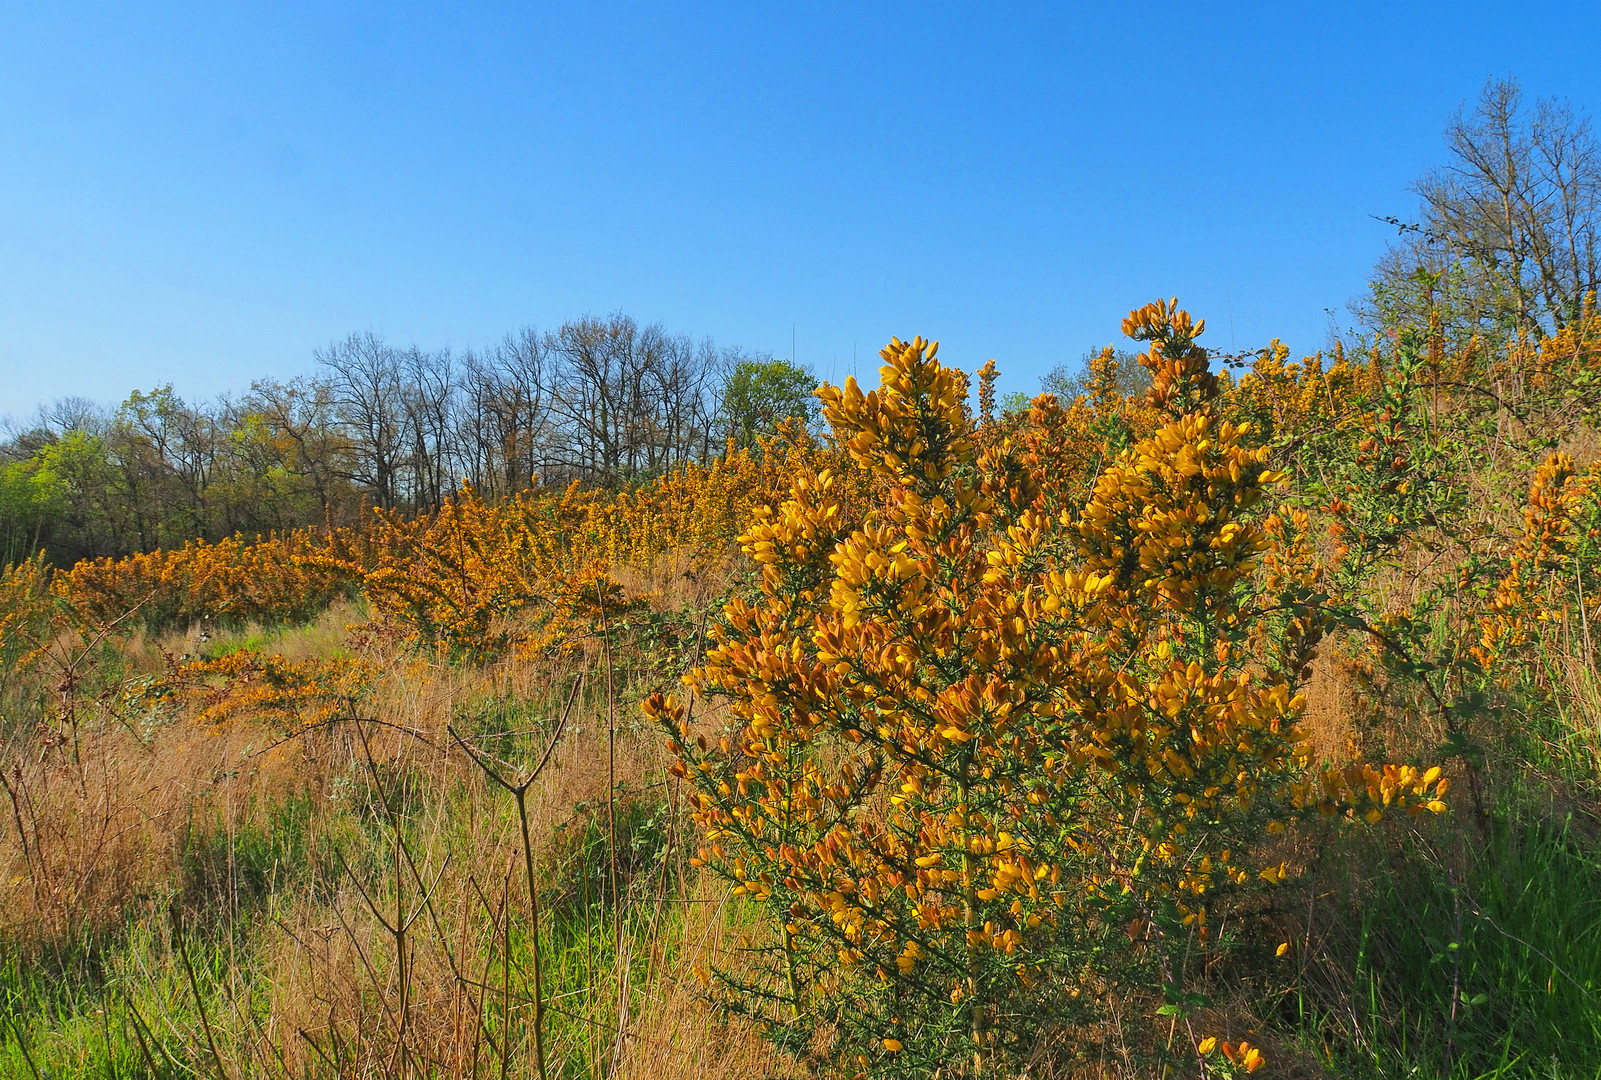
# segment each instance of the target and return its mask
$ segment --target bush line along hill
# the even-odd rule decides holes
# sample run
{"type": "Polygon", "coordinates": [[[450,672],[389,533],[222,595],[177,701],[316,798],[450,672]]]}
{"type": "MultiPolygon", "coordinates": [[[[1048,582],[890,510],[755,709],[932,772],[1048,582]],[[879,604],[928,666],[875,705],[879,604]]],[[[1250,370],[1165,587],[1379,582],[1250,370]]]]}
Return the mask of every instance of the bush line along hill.
{"type": "Polygon", "coordinates": [[[997,411],[992,364],[971,385],[922,340],[890,344],[877,390],[823,387],[824,437],[796,424],[631,488],[459,489],[434,508],[50,567],[43,555],[13,563],[0,583],[0,719],[7,826],[0,836],[0,1074],[22,1076],[1199,1076],[1595,1077],[1601,1069],[1601,690],[1595,663],[1601,554],[1600,320],[1592,303],[1556,333],[1492,348],[1423,324],[1365,351],[1291,361],[1278,344],[1216,372],[1177,303],[1148,304],[1124,323],[1147,353],[1095,356],[1076,396],[997,411]]]}

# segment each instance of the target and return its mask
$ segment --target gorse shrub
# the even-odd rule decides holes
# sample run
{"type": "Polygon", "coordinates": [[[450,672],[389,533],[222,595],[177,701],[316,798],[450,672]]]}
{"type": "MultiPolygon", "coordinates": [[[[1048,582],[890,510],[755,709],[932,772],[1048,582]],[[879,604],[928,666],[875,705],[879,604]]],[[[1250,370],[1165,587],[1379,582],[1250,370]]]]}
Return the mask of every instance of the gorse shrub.
{"type": "Polygon", "coordinates": [[[1514,667],[1536,655],[1529,647],[1536,638],[1572,635],[1573,628],[1551,617],[1577,611],[1582,642],[1579,650],[1588,660],[1593,653],[1590,626],[1600,613],[1593,582],[1590,596],[1584,595],[1586,564],[1594,570],[1597,537],[1601,535],[1601,507],[1595,488],[1596,474],[1578,475],[1573,461],[1566,453],[1552,453],[1536,470],[1529,494],[1523,535],[1513,550],[1506,572],[1498,583],[1489,611],[1481,620],[1479,641],[1473,652],[1485,669],[1507,683],[1514,667]]]}
{"type": "MultiPolygon", "coordinates": [[[[1192,978],[1217,942],[1208,913],[1236,894],[1273,887],[1288,871],[1263,840],[1301,816],[1444,810],[1439,769],[1359,765],[1312,775],[1298,722],[1310,660],[1325,627],[1321,574],[1303,515],[1275,511],[1274,474],[1250,427],[1220,418],[1217,380],[1194,341],[1203,328],[1175,306],[1155,303],[1129,315],[1124,331],[1149,343],[1151,431],[1108,460],[1085,501],[1032,444],[966,412],[967,376],[939,363],[932,343],[895,341],[883,351],[882,387],[820,390],[835,440],[872,481],[873,500],[850,513],[829,470],[799,477],[783,504],[759,510],[740,543],[761,568],[759,597],[731,601],[704,664],[685,679],[693,696],[726,698],[736,725],[729,737],[708,739],[674,697],[653,696],[643,706],[667,731],[705,836],[699,859],[763,913],[745,963],[716,972],[722,1003],[756,1018],[794,1053],[876,1076],[1007,1075],[1031,1060],[1083,1051],[1087,1025],[1113,997],[1134,997],[1189,1025],[1192,978]]],[[[1262,1053],[1191,1030],[1152,1053],[1201,1053],[1254,1070],[1262,1053]]],[[[1030,411],[1035,433],[1060,426],[1061,407],[1045,396],[1030,411]]]]}
{"type": "Polygon", "coordinates": [[[359,541],[353,530],[335,530],[325,537],[318,530],[304,529],[251,542],[233,536],[212,544],[198,539],[178,548],[143,553],[119,559],[86,560],[56,577],[55,590],[92,620],[111,621],[133,610],[146,626],[161,627],[204,620],[239,623],[249,620],[280,621],[304,619],[316,614],[349,589],[343,576],[326,568],[328,560],[346,558],[359,541]]]}
{"type": "Polygon", "coordinates": [[[616,566],[645,566],[665,555],[679,556],[694,570],[724,555],[740,521],[782,487],[779,478],[814,464],[824,452],[802,431],[784,428],[778,436],[763,437],[754,448],[734,450],[706,467],[690,463],[633,492],[610,494],[570,487],[560,492],[532,491],[498,504],[486,503],[467,485],[436,514],[410,519],[394,513],[380,514],[362,557],[331,561],[325,564],[357,581],[382,623],[399,630],[409,644],[437,649],[454,658],[484,661],[516,650],[525,654],[563,646],[590,633],[606,619],[639,605],[639,598],[627,599],[607,575],[616,566]]]}
{"type": "MultiPolygon", "coordinates": [[[[85,561],[54,576],[53,591],[88,621],[104,623],[133,614],[142,625],[159,630],[186,624],[299,621],[316,615],[344,594],[365,598],[379,627],[413,647],[437,651],[453,659],[478,661],[555,647],[591,632],[602,603],[594,583],[618,566],[647,567],[664,556],[676,557],[691,573],[723,557],[751,511],[781,494],[792,476],[834,456],[799,428],[787,425],[707,464],[688,463],[635,490],[611,493],[579,488],[527,491],[502,501],[487,501],[466,483],[434,513],[411,516],[379,510],[361,529],[302,529],[252,541],[239,537],[115,559],[85,561]]],[[[628,606],[614,582],[601,587],[614,612],[628,606]]]]}
{"type": "Polygon", "coordinates": [[[355,703],[365,695],[375,678],[371,666],[357,659],[338,657],[291,661],[280,655],[241,650],[218,657],[176,663],[164,678],[140,683],[129,696],[149,708],[161,699],[177,697],[198,705],[195,718],[201,724],[222,724],[241,716],[269,723],[291,737],[340,717],[355,715],[355,703]]]}

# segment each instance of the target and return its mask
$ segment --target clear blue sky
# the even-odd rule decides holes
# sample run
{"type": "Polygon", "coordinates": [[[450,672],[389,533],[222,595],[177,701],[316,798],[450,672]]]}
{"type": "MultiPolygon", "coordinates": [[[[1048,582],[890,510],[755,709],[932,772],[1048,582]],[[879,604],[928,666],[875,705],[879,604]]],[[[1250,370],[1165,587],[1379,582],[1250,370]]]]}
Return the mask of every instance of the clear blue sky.
{"type": "Polygon", "coordinates": [[[1565,4],[938,5],[432,4],[0,4],[0,416],[69,393],[110,401],[169,380],[185,396],[204,396],[311,369],[313,348],[358,329],[426,347],[482,345],[517,327],[621,310],[672,329],[787,356],[793,325],[799,358],[825,377],[874,372],[876,350],[892,335],[938,337],[949,360],[970,368],[995,356],[1007,389],[1032,389],[1040,373],[1112,339],[1127,308],[1169,293],[1209,320],[1207,344],[1246,347],[1280,335],[1297,351],[1318,348],[1389,238],[1369,214],[1410,212],[1409,182],[1441,158],[1445,118],[1492,74],[1518,76],[1530,96],[1566,96],[1585,112],[1601,107],[1601,3],[1565,4]]]}

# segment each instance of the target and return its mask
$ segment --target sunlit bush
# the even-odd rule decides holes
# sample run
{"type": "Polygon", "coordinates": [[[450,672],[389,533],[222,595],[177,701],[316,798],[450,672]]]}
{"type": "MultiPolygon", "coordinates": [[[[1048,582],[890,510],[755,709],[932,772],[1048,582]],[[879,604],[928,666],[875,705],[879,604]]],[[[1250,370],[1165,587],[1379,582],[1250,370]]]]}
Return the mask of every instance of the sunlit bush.
{"type": "MultiPolygon", "coordinates": [[[[1318,564],[1303,515],[1276,511],[1273,473],[1250,428],[1217,415],[1218,382],[1194,340],[1203,327],[1177,308],[1156,303],[1131,314],[1124,330],[1147,341],[1154,429],[1107,462],[1082,508],[1063,494],[1072,471],[1039,467],[1027,442],[976,425],[966,411],[967,380],[921,339],[885,348],[881,388],[820,390],[836,441],[877,481],[879,496],[859,517],[844,510],[829,470],[799,477],[783,504],[758,511],[741,544],[762,569],[760,597],[730,602],[706,663],[686,680],[694,697],[726,697],[738,724],[729,737],[707,739],[676,699],[656,696],[644,705],[671,737],[705,834],[700,859],[765,914],[746,965],[717,972],[724,1004],[757,1017],[794,1051],[879,1075],[975,1075],[1014,1069],[1051,1040],[1069,1046],[1115,994],[1187,1014],[1189,979],[1214,943],[1209,913],[1236,893],[1273,887],[1289,871],[1262,841],[1301,816],[1444,810],[1439,769],[1361,765],[1312,773],[1298,725],[1309,664],[1324,628],[1318,564]]],[[[1033,410],[1048,429],[1055,403],[1043,398],[1033,410]]]]}

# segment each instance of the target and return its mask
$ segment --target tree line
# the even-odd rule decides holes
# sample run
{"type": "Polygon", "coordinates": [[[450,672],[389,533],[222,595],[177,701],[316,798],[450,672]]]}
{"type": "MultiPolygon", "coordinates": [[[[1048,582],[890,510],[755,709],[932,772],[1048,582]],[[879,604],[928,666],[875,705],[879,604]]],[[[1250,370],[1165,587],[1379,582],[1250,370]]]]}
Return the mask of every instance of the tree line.
{"type": "MultiPolygon", "coordinates": [[[[395,347],[374,333],[354,334],[317,352],[318,373],[286,382],[262,379],[241,395],[188,403],[167,387],[133,394],[115,409],[68,397],[0,433],[0,559],[7,563],[42,548],[58,563],[310,524],[352,524],[367,506],[408,512],[435,509],[466,480],[488,499],[503,499],[535,484],[621,487],[718,453],[730,438],[747,445],[787,416],[815,419],[814,377],[803,367],[616,316],[571,320],[550,333],[524,329],[490,348],[459,353],[395,347]]],[[[1391,338],[1407,327],[1431,326],[1452,348],[1499,350],[1516,341],[1537,341],[1574,323],[1601,283],[1601,148],[1590,120],[1563,101],[1542,98],[1528,107],[1515,80],[1490,79],[1470,108],[1465,102],[1445,126],[1445,161],[1412,185],[1419,202],[1415,220],[1383,217],[1400,231],[1352,308],[1366,336],[1391,338]]],[[[1041,387],[1066,399],[1090,390],[1084,364],[1050,370],[1041,387]]],[[[1144,371],[1125,354],[1116,368],[1125,395],[1144,392],[1144,371]]],[[[1008,411],[1026,407],[1027,395],[1013,394],[1003,404],[1008,411]]]]}
{"type": "Polygon", "coordinates": [[[676,334],[620,315],[572,319],[553,331],[521,330],[490,348],[460,352],[394,346],[375,333],[353,334],[316,352],[317,373],[285,381],[259,379],[244,393],[202,402],[187,402],[169,386],[134,393],[113,409],[79,397],[59,399],[25,423],[10,423],[0,443],[0,556],[9,563],[43,548],[58,563],[303,526],[353,524],[368,507],[409,512],[435,510],[466,481],[488,499],[503,499],[534,486],[623,487],[721,452],[730,438],[746,445],[787,417],[815,418],[812,374],[790,362],[676,334]]]}

